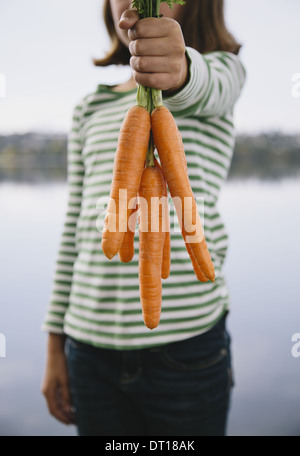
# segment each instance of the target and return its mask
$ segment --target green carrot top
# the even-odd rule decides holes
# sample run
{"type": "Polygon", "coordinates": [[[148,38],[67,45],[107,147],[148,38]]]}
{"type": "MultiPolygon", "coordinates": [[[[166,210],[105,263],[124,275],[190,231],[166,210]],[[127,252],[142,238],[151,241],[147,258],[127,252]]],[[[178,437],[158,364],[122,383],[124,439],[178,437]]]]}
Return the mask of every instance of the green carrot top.
{"type": "Polygon", "coordinates": [[[159,17],[159,13],[160,5],[161,3],[165,3],[172,9],[173,5],[176,4],[184,5],[186,3],[182,0],[133,0],[132,5],[132,6],[136,8],[141,18],[152,17],[159,17]]]}

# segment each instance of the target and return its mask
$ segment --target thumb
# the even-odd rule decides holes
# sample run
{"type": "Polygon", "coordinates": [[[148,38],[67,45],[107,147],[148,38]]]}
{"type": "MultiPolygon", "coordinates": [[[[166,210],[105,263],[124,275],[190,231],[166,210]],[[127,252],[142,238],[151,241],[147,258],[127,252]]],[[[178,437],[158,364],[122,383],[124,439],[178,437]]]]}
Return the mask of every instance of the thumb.
{"type": "Polygon", "coordinates": [[[127,29],[131,29],[136,23],[139,19],[139,16],[137,11],[132,9],[128,9],[123,12],[118,25],[119,25],[120,28],[125,30],[127,29]]]}

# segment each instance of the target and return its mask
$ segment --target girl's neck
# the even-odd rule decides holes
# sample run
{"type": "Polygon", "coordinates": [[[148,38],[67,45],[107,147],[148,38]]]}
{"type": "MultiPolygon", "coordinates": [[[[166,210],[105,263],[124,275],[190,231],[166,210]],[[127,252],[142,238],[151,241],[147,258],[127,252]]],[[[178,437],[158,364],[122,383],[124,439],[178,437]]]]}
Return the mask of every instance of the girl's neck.
{"type": "Polygon", "coordinates": [[[125,82],[120,84],[113,87],[113,90],[117,92],[123,92],[131,90],[137,88],[137,85],[132,76],[128,81],[125,82]]]}

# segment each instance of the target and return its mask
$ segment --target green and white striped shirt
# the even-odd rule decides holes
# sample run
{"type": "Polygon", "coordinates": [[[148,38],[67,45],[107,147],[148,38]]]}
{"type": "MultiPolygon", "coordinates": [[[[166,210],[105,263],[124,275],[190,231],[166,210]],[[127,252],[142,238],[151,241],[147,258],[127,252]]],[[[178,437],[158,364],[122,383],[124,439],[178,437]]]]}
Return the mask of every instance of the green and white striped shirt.
{"type": "Polygon", "coordinates": [[[127,111],[136,101],[136,89],[125,92],[115,92],[111,87],[99,85],[95,92],[85,97],[74,109],[73,124],[68,143],[68,181],[69,195],[67,213],[58,256],[51,299],[43,325],[45,331],[67,335],[95,346],[122,350],[148,347],[185,339],[203,333],[215,325],[230,305],[227,287],[222,271],[222,267],[228,244],[228,236],[217,208],[220,189],[228,174],[234,146],[233,108],[245,81],[245,70],[238,57],[228,52],[214,52],[203,55],[191,48],[187,48],[190,64],[190,78],[188,83],[178,94],[164,99],[164,103],[174,115],[183,139],[191,185],[198,204],[201,197],[204,201],[204,230],[207,243],[216,271],[216,281],[204,283],[198,281],[195,274],[180,231],[177,218],[171,207],[171,270],[169,278],[163,281],[162,313],[159,326],[152,331],[146,328],[143,321],[139,290],[138,262],[139,254],[138,228],[135,234],[135,253],[132,261],[127,264],[121,263],[117,254],[110,262],[101,251],[101,227],[97,224],[105,217],[98,206],[103,196],[108,200],[112,180],[114,160],[120,127],[127,111]]]}

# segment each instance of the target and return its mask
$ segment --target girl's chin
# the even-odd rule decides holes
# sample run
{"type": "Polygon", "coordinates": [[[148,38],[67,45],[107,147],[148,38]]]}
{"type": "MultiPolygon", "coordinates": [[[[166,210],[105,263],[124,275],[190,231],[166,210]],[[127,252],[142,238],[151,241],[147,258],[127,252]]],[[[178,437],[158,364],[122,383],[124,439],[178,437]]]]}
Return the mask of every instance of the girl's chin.
{"type": "Polygon", "coordinates": [[[128,36],[128,32],[125,30],[119,30],[119,33],[117,33],[118,37],[124,46],[129,47],[130,40],[128,36]]]}

